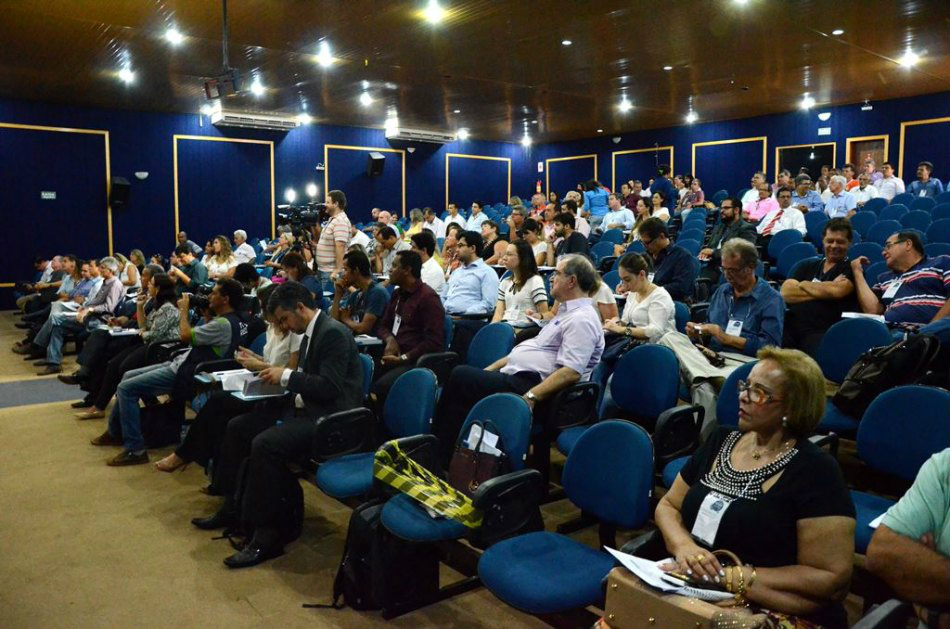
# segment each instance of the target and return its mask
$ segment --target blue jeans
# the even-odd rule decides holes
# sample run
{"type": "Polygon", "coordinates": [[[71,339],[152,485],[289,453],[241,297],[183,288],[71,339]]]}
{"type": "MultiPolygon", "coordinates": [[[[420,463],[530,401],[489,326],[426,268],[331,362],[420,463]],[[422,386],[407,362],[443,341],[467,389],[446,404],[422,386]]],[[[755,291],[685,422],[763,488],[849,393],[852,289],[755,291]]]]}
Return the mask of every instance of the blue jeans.
{"type": "Polygon", "coordinates": [[[176,376],[176,372],[172,370],[168,362],[157,365],[151,365],[127,372],[119,384],[116,395],[116,401],[110,414],[108,430],[115,437],[121,428],[123,443],[127,451],[137,453],[146,449],[140,423],[140,410],[138,404],[140,398],[147,395],[155,395],[171,393],[176,376]]]}
{"type": "Polygon", "coordinates": [[[591,214],[588,220],[591,228],[591,233],[596,231],[600,231],[600,227],[606,215],[606,214],[597,215],[591,214]]]}

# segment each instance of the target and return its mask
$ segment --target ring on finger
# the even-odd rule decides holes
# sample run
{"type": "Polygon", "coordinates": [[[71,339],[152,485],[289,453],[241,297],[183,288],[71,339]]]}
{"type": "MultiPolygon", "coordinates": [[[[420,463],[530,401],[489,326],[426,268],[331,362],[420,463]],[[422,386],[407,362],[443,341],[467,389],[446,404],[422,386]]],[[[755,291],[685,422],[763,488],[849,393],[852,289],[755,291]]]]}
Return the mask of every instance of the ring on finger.
{"type": "Polygon", "coordinates": [[[706,556],[701,554],[697,554],[696,556],[696,560],[700,562],[706,560],[706,556]]]}

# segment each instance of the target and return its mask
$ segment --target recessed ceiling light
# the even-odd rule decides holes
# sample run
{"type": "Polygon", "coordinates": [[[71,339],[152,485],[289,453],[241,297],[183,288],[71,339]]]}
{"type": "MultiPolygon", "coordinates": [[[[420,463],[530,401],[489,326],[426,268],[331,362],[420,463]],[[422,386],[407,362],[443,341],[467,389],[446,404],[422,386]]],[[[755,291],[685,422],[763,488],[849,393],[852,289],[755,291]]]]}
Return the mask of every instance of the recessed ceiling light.
{"type": "Polygon", "coordinates": [[[359,98],[359,101],[362,106],[367,107],[372,104],[373,100],[371,96],[370,96],[368,92],[362,92],[359,98]]]}
{"type": "Polygon", "coordinates": [[[208,116],[212,115],[215,111],[215,108],[210,104],[206,104],[201,107],[200,111],[203,115],[208,116]]]}
{"type": "Polygon", "coordinates": [[[328,42],[326,41],[320,41],[319,50],[316,60],[319,65],[323,67],[328,67],[333,64],[333,59],[328,42]]]}
{"type": "Polygon", "coordinates": [[[831,112],[821,112],[817,116],[820,121],[824,122],[828,121],[831,117],[831,112]]]}
{"type": "Polygon", "coordinates": [[[458,114],[460,113],[460,109],[455,109],[454,108],[453,113],[458,114]]]}
{"type": "Polygon", "coordinates": [[[743,6],[747,4],[748,0],[734,0],[734,3],[738,5],[743,6]]]}
{"type": "Polygon", "coordinates": [[[816,102],[814,98],[807,93],[806,92],[800,103],[801,108],[807,110],[815,106],[816,102]]]}
{"type": "Polygon", "coordinates": [[[309,197],[315,198],[318,192],[318,188],[315,182],[309,182],[306,187],[306,192],[309,197]]]}
{"type": "Polygon", "coordinates": [[[181,44],[184,38],[181,32],[176,29],[172,27],[166,30],[165,35],[166,40],[173,45],[177,45],[181,44]]]}
{"type": "Polygon", "coordinates": [[[597,133],[603,133],[604,130],[602,129],[597,129],[597,133]]]}
{"type": "Polygon", "coordinates": [[[131,84],[135,78],[135,73],[127,66],[121,69],[118,74],[118,78],[127,84],[131,84]]]}
{"type": "Polygon", "coordinates": [[[439,4],[438,0],[429,0],[426,8],[424,12],[425,19],[432,24],[438,24],[444,19],[445,11],[439,4]]]}
{"type": "Polygon", "coordinates": [[[458,130],[457,134],[457,138],[460,140],[466,140],[470,137],[470,133],[468,129],[464,128],[458,130]]]}
{"type": "Polygon", "coordinates": [[[662,68],[666,71],[671,71],[673,68],[673,66],[669,65],[667,65],[662,68]]]}
{"type": "Polygon", "coordinates": [[[837,36],[843,35],[845,31],[842,29],[836,29],[832,31],[832,35],[837,36]]]}
{"type": "Polygon", "coordinates": [[[621,113],[625,113],[630,111],[633,107],[633,104],[624,96],[620,102],[618,106],[621,113]]]}
{"type": "Polygon", "coordinates": [[[289,203],[293,204],[297,198],[297,194],[294,189],[289,187],[285,191],[284,199],[289,203]]]}
{"type": "Polygon", "coordinates": [[[565,39],[561,42],[563,46],[571,46],[573,42],[569,39],[565,39]]]}
{"type": "Polygon", "coordinates": [[[298,122],[302,125],[306,125],[312,123],[312,118],[309,114],[305,113],[300,113],[297,117],[298,122]]]}
{"type": "Polygon", "coordinates": [[[256,96],[260,96],[264,94],[265,89],[261,82],[259,78],[255,78],[250,86],[250,90],[252,94],[256,96]]]}
{"type": "Polygon", "coordinates": [[[528,134],[524,135],[521,141],[522,146],[527,147],[531,146],[532,142],[532,139],[528,134]]]}
{"type": "Polygon", "coordinates": [[[534,124],[538,124],[538,121],[536,120],[532,120],[531,123],[534,124]]]}
{"type": "Polygon", "coordinates": [[[898,61],[900,65],[909,68],[915,65],[920,59],[919,55],[911,50],[907,50],[900,58],[898,61]]]}
{"type": "Polygon", "coordinates": [[[685,119],[687,123],[687,124],[691,124],[695,123],[698,119],[698,115],[693,111],[691,111],[686,115],[685,119]]]}

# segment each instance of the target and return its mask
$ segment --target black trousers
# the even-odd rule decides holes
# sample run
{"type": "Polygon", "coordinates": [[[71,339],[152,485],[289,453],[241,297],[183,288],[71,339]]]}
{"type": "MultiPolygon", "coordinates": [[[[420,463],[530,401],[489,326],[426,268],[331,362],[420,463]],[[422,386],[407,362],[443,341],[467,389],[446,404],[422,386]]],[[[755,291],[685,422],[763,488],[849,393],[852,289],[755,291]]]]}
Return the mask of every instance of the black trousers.
{"type": "Polygon", "coordinates": [[[147,346],[143,345],[133,346],[124,349],[114,356],[106,363],[105,368],[93,372],[89,385],[89,394],[86,398],[92,401],[96,408],[105,409],[115,394],[123,375],[127,372],[147,365],[147,346]]]}
{"type": "Polygon", "coordinates": [[[176,454],[184,460],[197,463],[206,467],[211,460],[216,460],[229,422],[238,415],[252,411],[255,403],[240,400],[227,391],[215,391],[198,413],[182,442],[176,450],[176,454]]]}
{"type": "Polygon", "coordinates": [[[139,336],[119,336],[113,337],[107,330],[97,329],[92,332],[84,343],[82,349],[77,357],[77,362],[84,367],[88,373],[105,365],[110,359],[129,347],[140,347],[143,343],[139,336]]]}
{"type": "Polygon", "coordinates": [[[472,340],[477,332],[482,328],[488,325],[490,322],[482,319],[455,319],[451,345],[449,349],[459,355],[460,359],[460,363],[464,363],[466,359],[468,350],[472,340]]]}
{"type": "Polygon", "coordinates": [[[414,368],[415,364],[407,364],[387,368],[378,364],[374,374],[374,382],[370,390],[376,399],[376,413],[378,417],[382,418],[382,410],[384,407],[385,401],[393,385],[398,378],[405,373],[414,368]]]}
{"type": "Polygon", "coordinates": [[[491,394],[511,392],[521,395],[542,381],[540,375],[534,372],[521,372],[509,375],[496,371],[487,371],[462,364],[453,370],[440,397],[433,423],[433,434],[438,438],[440,446],[440,461],[447,467],[460,431],[468,414],[477,402],[491,394]]]}
{"type": "Polygon", "coordinates": [[[807,326],[796,325],[786,319],[787,322],[784,329],[782,346],[787,348],[798,349],[804,352],[813,358],[817,358],[817,352],[826,330],[809,329],[807,326]]]}
{"type": "Polygon", "coordinates": [[[227,423],[219,451],[213,467],[212,485],[230,501],[232,505],[238,472],[241,464],[251,453],[253,441],[262,433],[276,425],[278,421],[294,421],[295,414],[293,409],[276,410],[265,405],[258,405],[252,411],[238,415],[227,423]]]}

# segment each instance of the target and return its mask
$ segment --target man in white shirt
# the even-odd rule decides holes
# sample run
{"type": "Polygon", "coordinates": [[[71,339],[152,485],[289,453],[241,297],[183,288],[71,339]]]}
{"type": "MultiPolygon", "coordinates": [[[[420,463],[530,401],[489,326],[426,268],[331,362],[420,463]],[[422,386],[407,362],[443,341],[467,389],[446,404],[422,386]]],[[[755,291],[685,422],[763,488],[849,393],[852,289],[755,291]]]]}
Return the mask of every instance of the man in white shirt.
{"type": "Polygon", "coordinates": [[[464,229],[466,224],[466,219],[459,214],[457,204],[453,203],[449,203],[447,209],[448,215],[444,222],[445,223],[446,230],[450,224],[457,224],[464,229]]]}
{"type": "Polygon", "coordinates": [[[446,228],[446,224],[441,219],[437,217],[434,211],[431,207],[426,207],[424,211],[424,222],[422,228],[431,232],[432,232],[435,239],[445,238],[446,228]]]}
{"type": "Polygon", "coordinates": [[[425,230],[413,235],[410,239],[410,244],[411,250],[418,253],[423,262],[421,272],[421,280],[438,293],[445,283],[445,275],[443,270],[437,261],[433,257],[436,244],[435,240],[431,232],[425,230]]]}
{"type": "Polygon", "coordinates": [[[857,207],[863,207],[866,202],[879,196],[879,192],[875,186],[870,184],[871,177],[868,173],[863,172],[858,176],[859,185],[849,192],[854,196],[857,207]]]}
{"type": "Polygon", "coordinates": [[[482,202],[474,201],[471,207],[471,214],[465,225],[465,230],[470,231],[481,232],[481,224],[490,219],[484,214],[482,207],[482,202]]]}
{"type": "Polygon", "coordinates": [[[611,193],[608,198],[608,211],[603,220],[602,225],[604,230],[612,229],[631,230],[635,222],[635,219],[632,212],[624,206],[621,195],[615,193],[611,193]]]}
{"type": "Polygon", "coordinates": [[[825,205],[825,213],[830,219],[837,218],[847,218],[854,214],[856,210],[855,197],[844,189],[846,185],[847,181],[845,177],[840,175],[835,175],[830,178],[828,189],[831,193],[825,205]]]}
{"type": "Polygon", "coordinates": [[[347,246],[348,249],[355,245],[360,245],[365,251],[369,251],[371,239],[366,233],[361,230],[356,229],[356,227],[351,225],[351,238],[347,246]]]}
{"type": "Polygon", "coordinates": [[[255,263],[257,255],[253,247],[248,244],[246,231],[242,230],[236,230],[233,234],[233,239],[235,246],[233,254],[239,263],[255,263]]]}
{"type": "Polygon", "coordinates": [[[743,208],[749,203],[754,203],[759,200],[759,189],[761,185],[767,183],[764,173],[758,171],[752,176],[750,189],[742,196],[741,203],[743,208]]]}
{"type": "Polygon", "coordinates": [[[904,181],[894,175],[894,166],[889,162],[882,163],[883,177],[877,184],[878,194],[890,202],[897,194],[905,193],[905,186],[904,181]]]}
{"type": "Polygon", "coordinates": [[[388,276],[391,267],[397,252],[409,249],[409,245],[399,237],[395,230],[392,226],[385,226],[378,231],[375,237],[377,244],[374,257],[372,260],[374,271],[388,276]]]}
{"type": "Polygon", "coordinates": [[[788,187],[782,187],[777,192],[777,200],[779,207],[765,215],[756,228],[759,235],[763,238],[769,237],[780,231],[788,229],[796,229],[804,236],[807,232],[804,214],[797,208],[791,206],[792,190],[788,187]]]}

